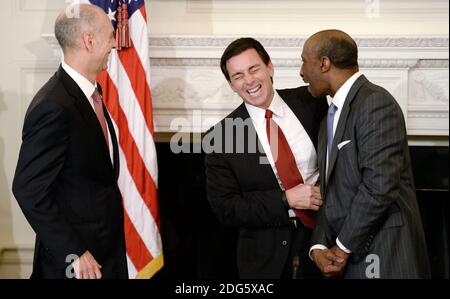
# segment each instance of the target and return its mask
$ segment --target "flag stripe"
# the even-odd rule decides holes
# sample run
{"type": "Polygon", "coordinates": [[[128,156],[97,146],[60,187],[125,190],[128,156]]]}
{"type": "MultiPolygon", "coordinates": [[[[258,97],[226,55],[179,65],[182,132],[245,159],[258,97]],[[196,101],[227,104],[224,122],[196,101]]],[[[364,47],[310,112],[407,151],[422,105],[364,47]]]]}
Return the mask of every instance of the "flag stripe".
{"type": "Polygon", "coordinates": [[[129,218],[127,213],[125,213],[125,233],[126,241],[127,253],[130,257],[136,269],[143,269],[153,258],[148,251],[144,243],[140,237],[133,224],[129,218]]]}
{"type": "Polygon", "coordinates": [[[147,21],[147,17],[145,5],[141,7],[140,10],[141,13],[146,23],[147,21]]]}
{"type": "MultiPolygon", "coordinates": [[[[136,201],[124,200],[124,207],[127,212],[129,217],[134,225],[147,249],[152,256],[160,255],[161,240],[159,237],[155,239],[151,236],[157,235],[159,230],[157,224],[151,214],[151,213],[142,200],[136,201]]],[[[132,181],[127,169],[123,167],[123,171],[121,168],[121,176],[119,180],[119,186],[125,193],[130,195],[130,198],[137,198],[140,196],[135,184],[132,181]]],[[[127,162],[122,159],[121,158],[121,164],[127,162]]]]}
{"type": "MultiPolygon", "coordinates": [[[[119,155],[120,171],[118,185],[122,194],[125,213],[125,218],[124,222],[127,248],[127,262],[130,277],[139,278],[150,278],[164,265],[163,257],[158,206],[157,189],[158,175],[156,149],[153,137],[154,133],[152,99],[150,89],[150,65],[148,45],[147,15],[144,0],[135,0],[131,1],[121,0],[90,0],[91,3],[100,6],[112,19],[112,25],[117,26],[119,19],[117,13],[118,5],[128,6],[128,22],[122,19],[120,24],[128,24],[131,46],[111,53],[108,70],[99,76],[99,82],[103,88],[103,98],[113,121],[114,129],[117,133],[119,144],[119,155]]],[[[121,27],[122,32],[127,32],[127,27],[121,27]]]]}
{"type": "Polygon", "coordinates": [[[138,272],[135,266],[134,267],[134,263],[131,260],[131,259],[127,253],[127,262],[129,277],[133,277],[133,278],[137,276],[138,272]]]}
{"type": "MultiPolygon", "coordinates": [[[[141,198],[136,186],[132,180],[132,179],[127,167],[120,167],[119,187],[121,191],[130,196],[124,199],[124,207],[128,214],[128,215],[146,246],[152,256],[157,256],[161,254],[162,242],[159,233],[159,229],[151,213],[142,200],[136,201],[127,200],[130,198],[141,198]],[[152,238],[156,235],[155,239],[152,238]]],[[[120,165],[126,165],[125,155],[119,146],[120,165]]],[[[114,129],[118,132],[118,128],[115,125],[114,129]]]]}
{"type": "Polygon", "coordinates": [[[111,53],[111,64],[117,66],[109,72],[109,76],[115,86],[120,86],[118,98],[127,120],[134,120],[128,123],[130,130],[137,147],[146,167],[150,172],[156,187],[157,185],[158,174],[156,160],[156,151],[153,138],[146,125],[144,120],[145,118],[140,107],[137,103],[137,99],[133,90],[129,79],[127,76],[124,68],[116,53],[111,53]]]}
{"type": "Polygon", "coordinates": [[[146,75],[147,85],[150,86],[150,67],[149,48],[147,32],[147,25],[145,17],[140,13],[136,13],[129,19],[130,25],[130,35],[135,47],[136,51],[145,70],[146,75]]]}
{"type": "MultiPolygon", "coordinates": [[[[106,105],[108,110],[117,126],[120,133],[119,138],[119,143],[124,154],[127,158],[126,162],[129,172],[142,199],[150,211],[153,218],[158,226],[159,228],[159,218],[157,201],[151,198],[157,198],[156,187],[149,173],[145,167],[133,138],[130,133],[128,125],[127,119],[118,101],[117,91],[109,75],[102,79],[106,81],[106,85],[109,86],[108,91],[106,105]]],[[[120,190],[125,194],[124,190],[120,190]]]]}
{"type": "MultiPolygon", "coordinates": [[[[130,205],[137,205],[142,204],[143,201],[129,200],[131,198],[140,198],[142,196],[130,193],[127,187],[136,186],[131,180],[131,176],[129,175],[128,168],[121,167],[119,179],[119,187],[122,193],[128,195],[123,197],[125,212],[125,219],[124,223],[125,229],[125,235],[127,250],[127,254],[136,269],[142,269],[153,259],[141,236],[134,226],[133,222],[131,220],[128,212],[130,205]]],[[[122,133],[126,130],[120,125],[124,123],[119,120],[124,115],[120,113],[121,108],[118,104],[117,91],[111,81],[107,73],[103,73],[104,75],[98,78],[99,82],[104,86],[108,86],[105,96],[106,100],[105,101],[106,106],[117,126],[117,130],[122,133]]],[[[124,160],[125,155],[120,149],[120,164],[124,165],[128,164],[124,160]]],[[[123,143],[119,141],[121,148],[124,148],[123,143]]],[[[140,221],[148,219],[144,216],[140,221]]],[[[147,216],[151,216],[151,214],[147,212],[147,216]]]]}
{"type": "Polygon", "coordinates": [[[137,97],[138,102],[144,114],[147,126],[153,135],[153,122],[151,117],[152,113],[152,108],[150,104],[151,99],[150,90],[147,83],[146,77],[146,73],[140,62],[140,59],[136,52],[133,41],[131,42],[133,47],[125,50],[119,51],[118,54],[124,68],[128,76],[132,86],[134,92],[137,97]]]}

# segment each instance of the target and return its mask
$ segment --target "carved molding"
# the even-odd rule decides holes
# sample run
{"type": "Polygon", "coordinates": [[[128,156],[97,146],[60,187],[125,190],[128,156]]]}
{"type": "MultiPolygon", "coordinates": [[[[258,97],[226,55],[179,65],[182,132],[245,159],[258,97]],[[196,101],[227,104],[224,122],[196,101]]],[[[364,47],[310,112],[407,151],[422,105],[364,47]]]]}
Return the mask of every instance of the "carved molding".
{"type": "MultiPolygon", "coordinates": [[[[448,50],[449,44],[449,37],[356,37],[355,40],[359,48],[389,48],[394,51],[399,48],[427,48],[448,50]]],[[[149,36],[149,44],[150,48],[158,48],[171,47],[173,50],[179,47],[184,48],[184,47],[193,48],[215,47],[223,49],[237,37],[205,36],[149,36]]],[[[306,37],[256,37],[265,47],[274,48],[301,48],[306,40],[306,37]]],[[[51,45],[59,48],[56,40],[53,34],[43,34],[42,37],[51,45]]],[[[151,52],[149,57],[152,57],[151,52]]],[[[448,52],[446,57],[448,59],[448,52]]]]}
{"type": "MultiPolygon", "coordinates": [[[[153,58],[151,60],[151,66],[212,66],[217,67],[220,63],[220,58],[153,58]]],[[[359,64],[361,68],[410,68],[418,65],[419,61],[418,59],[359,59],[359,64]]],[[[300,59],[272,59],[273,64],[278,67],[300,67],[301,63],[300,59]]],[[[436,63],[428,61],[425,63],[421,63],[427,67],[443,67],[436,63]]],[[[441,63],[443,63],[441,59],[441,63]]]]}
{"type": "Polygon", "coordinates": [[[420,59],[418,62],[417,67],[420,68],[449,68],[449,60],[439,59],[434,60],[430,59],[420,59]]]}
{"type": "MultiPolygon", "coordinates": [[[[370,48],[374,47],[405,48],[417,47],[424,48],[440,48],[449,46],[449,41],[448,37],[356,37],[355,40],[359,47],[366,47],[370,48]]],[[[203,36],[151,36],[149,42],[149,47],[225,47],[238,37],[203,36]]],[[[266,47],[302,47],[307,38],[308,37],[254,37],[266,47]]]]}

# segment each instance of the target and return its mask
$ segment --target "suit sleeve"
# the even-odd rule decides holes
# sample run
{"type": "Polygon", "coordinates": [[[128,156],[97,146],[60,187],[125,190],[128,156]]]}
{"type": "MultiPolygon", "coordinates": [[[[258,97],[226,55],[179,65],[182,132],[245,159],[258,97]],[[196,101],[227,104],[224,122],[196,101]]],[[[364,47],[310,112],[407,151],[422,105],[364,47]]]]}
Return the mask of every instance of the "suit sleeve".
{"type": "Polygon", "coordinates": [[[404,148],[406,133],[403,116],[400,108],[389,94],[378,92],[371,95],[360,104],[356,126],[356,139],[358,151],[358,163],[362,178],[356,194],[352,201],[351,206],[338,237],[342,244],[353,252],[363,252],[366,244],[373,235],[380,229],[388,215],[390,208],[399,196],[400,184],[400,177],[404,159],[404,148]]]}
{"type": "Polygon", "coordinates": [[[232,170],[228,165],[224,157],[221,154],[211,153],[206,155],[205,159],[207,184],[207,196],[215,215],[222,224],[232,227],[271,227],[286,223],[288,222],[288,213],[282,198],[282,193],[281,189],[271,189],[263,191],[241,192],[239,184],[234,175],[232,170]]]}
{"type": "Polygon", "coordinates": [[[19,158],[13,183],[13,192],[26,218],[39,238],[55,257],[58,264],[66,265],[66,257],[70,254],[82,255],[86,249],[74,230],[60,212],[54,194],[54,190],[65,161],[65,156],[69,140],[68,135],[68,121],[63,108],[54,103],[48,102],[43,102],[32,109],[27,116],[25,121],[19,158]]]}

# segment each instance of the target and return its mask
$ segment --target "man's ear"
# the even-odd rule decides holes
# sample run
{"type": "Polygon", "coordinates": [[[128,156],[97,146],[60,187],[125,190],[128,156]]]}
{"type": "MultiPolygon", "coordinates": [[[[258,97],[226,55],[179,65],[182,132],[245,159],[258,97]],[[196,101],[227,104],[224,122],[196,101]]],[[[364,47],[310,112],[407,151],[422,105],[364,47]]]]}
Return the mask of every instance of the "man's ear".
{"type": "Polygon", "coordinates": [[[271,79],[274,75],[274,67],[271,61],[269,61],[268,65],[267,63],[267,67],[269,71],[269,72],[271,79]]]}
{"type": "Polygon", "coordinates": [[[319,59],[321,59],[321,70],[322,72],[326,72],[330,70],[331,66],[331,61],[328,56],[323,56],[319,59]]]}
{"type": "Polygon", "coordinates": [[[83,45],[86,49],[87,51],[91,52],[93,49],[94,38],[92,33],[88,32],[83,32],[82,35],[83,45]]]}

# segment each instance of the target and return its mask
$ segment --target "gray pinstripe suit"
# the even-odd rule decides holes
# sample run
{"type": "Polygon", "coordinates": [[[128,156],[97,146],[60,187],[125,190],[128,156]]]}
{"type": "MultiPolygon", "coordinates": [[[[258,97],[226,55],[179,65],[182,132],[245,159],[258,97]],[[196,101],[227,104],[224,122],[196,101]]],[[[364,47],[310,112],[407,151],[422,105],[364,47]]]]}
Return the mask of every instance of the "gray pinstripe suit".
{"type": "Polygon", "coordinates": [[[325,118],[321,125],[319,136],[318,155],[321,178],[321,192],[326,201],[318,216],[318,222],[312,237],[312,244],[323,244],[330,248],[334,245],[337,237],[344,246],[352,251],[348,261],[344,278],[366,278],[366,269],[377,264],[365,259],[371,254],[376,254],[379,258],[379,270],[380,278],[430,278],[429,264],[423,229],[416,198],[406,134],[405,122],[400,108],[393,97],[384,89],[368,81],[365,76],[360,76],[350,89],[341,112],[335,134],[327,174],[326,171],[327,131],[325,118]],[[338,145],[347,140],[351,141],[338,149],[338,145]]]}

